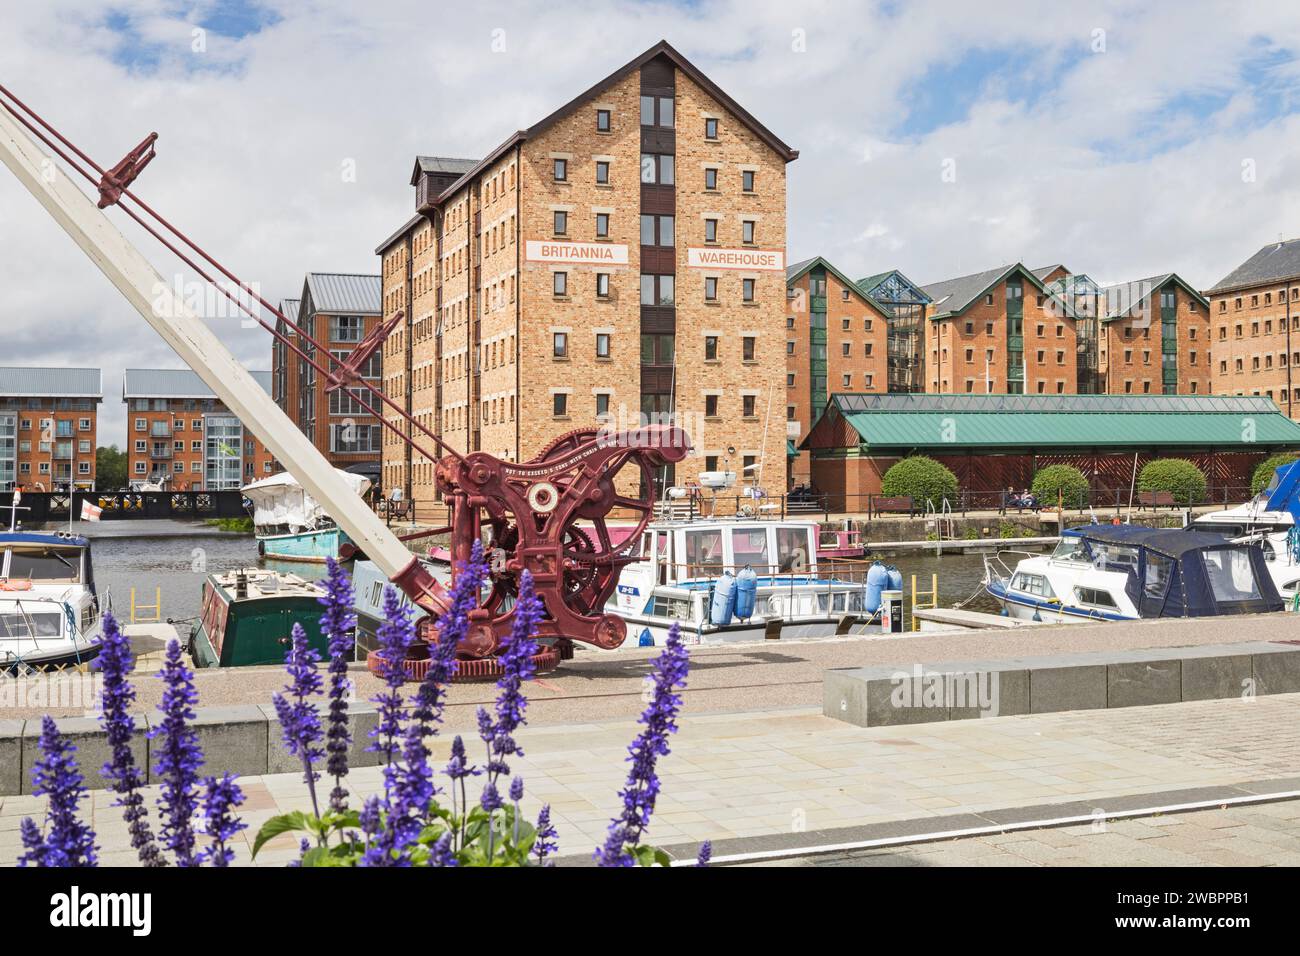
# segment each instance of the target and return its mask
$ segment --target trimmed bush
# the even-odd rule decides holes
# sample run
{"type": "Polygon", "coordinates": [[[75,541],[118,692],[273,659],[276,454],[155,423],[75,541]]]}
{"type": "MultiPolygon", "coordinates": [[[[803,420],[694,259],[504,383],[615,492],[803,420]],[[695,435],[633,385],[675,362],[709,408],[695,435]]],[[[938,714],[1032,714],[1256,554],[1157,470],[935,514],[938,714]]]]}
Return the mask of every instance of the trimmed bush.
{"type": "Polygon", "coordinates": [[[1268,458],[1259,465],[1253,473],[1251,484],[1251,494],[1256,495],[1269,485],[1276,469],[1300,459],[1295,453],[1279,453],[1268,458]]]}
{"type": "Polygon", "coordinates": [[[928,498],[934,502],[936,508],[940,507],[942,498],[947,497],[951,502],[955,502],[958,488],[958,481],[954,473],[942,464],[927,456],[912,456],[899,461],[888,469],[882,480],[882,494],[888,496],[911,496],[919,506],[928,498]]]}
{"type": "Polygon", "coordinates": [[[1054,508],[1058,500],[1058,491],[1066,508],[1081,507],[1088,503],[1089,482],[1080,470],[1074,466],[1063,464],[1056,464],[1040,469],[1034,476],[1031,488],[1033,494],[1041,506],[1054,508]]]}
{"type": "Polygon", "coordinates": [[[1190,460],[1169,458],[1151,461],[1143,467],[1138,477],[1138,490],[1142,492],[1171,492],[1179,505],[1189,505],[1203,501],[1206,489],[1206,477],[1190,460]]]}

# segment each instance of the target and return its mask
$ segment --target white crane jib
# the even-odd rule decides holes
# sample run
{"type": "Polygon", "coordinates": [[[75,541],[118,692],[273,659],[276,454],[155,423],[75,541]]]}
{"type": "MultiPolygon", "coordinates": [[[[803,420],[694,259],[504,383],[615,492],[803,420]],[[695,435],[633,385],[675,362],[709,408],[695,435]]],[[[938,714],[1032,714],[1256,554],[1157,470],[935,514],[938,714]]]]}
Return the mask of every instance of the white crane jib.
{"type": "Polygon", "coordinates": [[[0,159],[133,306],[246,426],[284,465],[390,579],[405,578],[409,583],[418,560],[338,474],[316,447],[290,420],[207,326],[174,291],[138,249],[130,243],[95,204],[35,144],[5,105],[0,103],[0,159]]]}

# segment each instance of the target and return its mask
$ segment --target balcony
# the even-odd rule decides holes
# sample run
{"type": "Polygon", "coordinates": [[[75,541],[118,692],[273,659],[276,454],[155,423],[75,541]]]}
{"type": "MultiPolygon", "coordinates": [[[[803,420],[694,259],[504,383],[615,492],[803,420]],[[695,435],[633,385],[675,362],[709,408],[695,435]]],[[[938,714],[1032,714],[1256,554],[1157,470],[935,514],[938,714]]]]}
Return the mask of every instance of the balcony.
{"type": "Polygon", "coordinates": [[[157,460],[168,460],[172,458],[173,454],[173,449],[169,446],[154,445],[150,451],[150,458],[157,460]]]}
{"type": "Polygon", "coordinates": [[[162,438],[169,438],[171,435],[171,426],[169,422],[153,422],[150,427],[150,433],[151,437],[162,438]]]}

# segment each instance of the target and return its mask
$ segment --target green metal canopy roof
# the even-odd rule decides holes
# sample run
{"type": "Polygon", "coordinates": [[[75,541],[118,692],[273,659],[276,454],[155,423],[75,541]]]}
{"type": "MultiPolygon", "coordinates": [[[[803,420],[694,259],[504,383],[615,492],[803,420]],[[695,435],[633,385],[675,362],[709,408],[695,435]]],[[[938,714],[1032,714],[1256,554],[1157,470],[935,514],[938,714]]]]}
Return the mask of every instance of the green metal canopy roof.
{"type": "Polygon", "coordinates": [[[937,453],[974,450],[1127,449],[1172,447],[1245,451],[1300,446],[1300,425],[1284,416],[1270,398],[1259,396],[1130,395],[969,395],[835,393],[800,447],[813,450],[854,449],[863,452],[929,449],[937,453]]]}

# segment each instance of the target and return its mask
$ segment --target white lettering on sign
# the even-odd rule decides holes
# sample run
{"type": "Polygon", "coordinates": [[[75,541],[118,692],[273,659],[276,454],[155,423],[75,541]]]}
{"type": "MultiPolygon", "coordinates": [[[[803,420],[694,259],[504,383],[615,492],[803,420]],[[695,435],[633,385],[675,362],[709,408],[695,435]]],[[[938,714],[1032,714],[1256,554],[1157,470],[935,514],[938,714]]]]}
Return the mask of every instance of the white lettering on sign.
{"type": "Polygon", "coordinates": [[[559,263],[624,265],[628,263],[628,247],[622,244],[604,243],[588,243],[529,240],[526,243],[526,260],[536,262],[552,262],[559,263]]]}
{"type": "Polygon", "coordinates": [[[783,251],[742,249],[688,248],[688,266],[694,268],[732,269],[756,271],[785,271],[783,251]]]}

